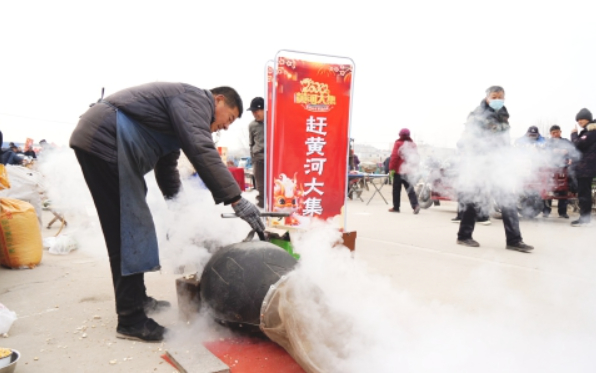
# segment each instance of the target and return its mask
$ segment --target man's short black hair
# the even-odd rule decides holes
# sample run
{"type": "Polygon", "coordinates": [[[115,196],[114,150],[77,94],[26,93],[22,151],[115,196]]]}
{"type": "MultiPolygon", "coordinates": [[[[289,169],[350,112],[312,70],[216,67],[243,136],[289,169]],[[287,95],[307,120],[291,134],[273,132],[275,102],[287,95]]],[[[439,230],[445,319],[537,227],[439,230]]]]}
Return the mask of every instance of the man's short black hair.
{"type": "Polygon", "coordinates": [[[243,104],[242,100],[240,96],[235,89],[225,86],[220,86],[222,87],[217,87],[210,90],[213,95],[223,95],[225,99],[225,103],[232,108],[238,108],[239,113],[238,118],[241,118],[243,111],[243,104]]]}

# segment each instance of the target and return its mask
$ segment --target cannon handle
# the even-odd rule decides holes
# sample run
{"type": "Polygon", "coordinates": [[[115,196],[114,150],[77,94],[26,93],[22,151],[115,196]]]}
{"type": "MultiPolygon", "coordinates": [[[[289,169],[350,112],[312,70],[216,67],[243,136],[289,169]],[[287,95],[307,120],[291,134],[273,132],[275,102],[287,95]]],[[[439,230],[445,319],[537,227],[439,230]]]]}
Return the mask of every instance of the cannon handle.
{"type": "MultiPolygon", "coordinates": [[[[284,217],[288,217],[292,214],[288,212],[261,212],[260,215],[262,217],[277,217],[281,218],[284,217]]],[[[222,213],[221,216],[223,218],[237,218],[238,216],[234,213],[222,213]]]]}
{"type": "MultiPolygon", "coordinates": [[[[288,212],[261,212],[260,215],[262,217],[271,217],[280,218],[287,217],[292,214],[288,212]]],[[[251,230],[247,236],[243,241],[247,242],[252,241],[256,230],[251,230]]],[[[221,216],[223,218],[237,218],[238,216],[234,213],[222,213],[221,216]]],[[[267,241],[267,239],[264,232],[259,231],[255,233],[257,233],[261,241],[267,241]]]]}

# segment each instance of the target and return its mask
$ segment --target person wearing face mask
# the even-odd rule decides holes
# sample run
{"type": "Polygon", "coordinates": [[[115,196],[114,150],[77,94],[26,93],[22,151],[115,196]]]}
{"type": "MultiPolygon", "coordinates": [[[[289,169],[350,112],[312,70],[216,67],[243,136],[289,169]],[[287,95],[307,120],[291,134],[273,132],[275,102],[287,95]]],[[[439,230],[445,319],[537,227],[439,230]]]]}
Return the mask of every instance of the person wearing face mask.
{"type": "Polygon", "coordinates": [[[144,175],[153,170],[158,186],[166,199],[173,198],[179,192],[181,184],[177,166],[180,150],[184,152],[211,193],[215,202],[227,204],[257,232],[265,229],[257,208],[241,196],[240,188],[219,155],[212,138],[212,133],[229,127],[243,112],[242,100],[236,91],[228,86],[206,90],[182,83],[156,82],[121,90],[105,98],[101,98],[82,115],[70,139],[70,146],[74,150],[97,209],[109,256],[118,318],[117,337],[152,342],[162,341],[166,330],[146,314],[169,307],[169,303],[147,296],[143,273],[160,269],[156,232],[151,214],[145,198],[147,191],[144,175]]]}
{"type": "Polygon", "coordinates": [[[493,171],[501,168],[502,159],[510,145],[509,124],[509,114],[504,104],[505,93],[503,88],[499,86],[491,86],[486,91],[486,96],[479,105],[468,117],[462,137],[458,143],[461,153],[457,188],[463,208],[463,212],[457,237],[457,244],[472,247],[480,247],[479,243],[472,238],[478,208],[489,209],[484,200],[488,194],[494,198],[501,209],[506,237],[506,249],[529,253],[534,248],[523,242],[519,226],[519,219],[516,207],[516,200],[508,189],[490,184],[499,184],[501,176],[493,171]]]}
{"type": "Polygon", "coordinates": [[[587,108],[582,108],[575,117],[578,124],[582,129],[579,133],[577,127],[572,130],[571,136],[571,140],[576,147],[581,153],[581,158],[577,163],[575,167],[575,173],[577,178],[578,190],[578,196],[580,211],[580,218],[570,223],[574,227],[581,227],[589,225],[591,220],[591,210],[592,206],[591,189],[592,182],[596,175],[596,121],[593,120],[592,114],[587,108]]]}

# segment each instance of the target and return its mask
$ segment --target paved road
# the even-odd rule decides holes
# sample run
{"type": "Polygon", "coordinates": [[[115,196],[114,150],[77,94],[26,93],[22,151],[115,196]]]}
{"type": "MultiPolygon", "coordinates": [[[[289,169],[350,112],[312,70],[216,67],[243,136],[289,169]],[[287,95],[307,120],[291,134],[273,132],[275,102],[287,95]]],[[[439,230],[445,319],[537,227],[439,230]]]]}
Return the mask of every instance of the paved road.
{"type": "MultiPolygon", "coordinates": [[[[596,303],[595,281],[596,247],[596,227],[571,228],[568,221],[554,217],[520,222],[525,242],[536,246],[535,252],[528,254],[506,250],[502,222],[496,219],[491,226],[477,226],[474,238],[481,243],[480,249],[455,245],[457,226],[449,221],[455,216],[455,203],[447,202],[414,215],[406,206],[400,214],[386,212],[388,207],[378,195],[368,204],[356,200],[348,202],[349,229],[358,231],[355,259],[367,265],[370,273],[389,279],[395,291],[410,297],[409,309],[397,313],[395,317],[407,317],[413,328],[419,327],[413,314],[439,309],[437,319],[444,318],[445,307],[454,312],[451,324],[466,330],[473,319],[475,325],[491,324],[493,328],[486,334],[492,337],[499,328],[519,330],[518,338],[513,342],[510,333],[502,340],[504,352],[509,348],[534,350],[544,348],[546,367],[558,367],[558,363],[573,367],[570,371],[596,372],[596,362],[576,346],[594,347],[596,303]],[[555,338],[562,344],[542,343],[541,336],[547,339],[555,338]],[[577,363],[569,365],[565,360],[568,355],[577,363]]],[[[76,369],[81,372],[173,372],[158,358],[165,348],[191,354],[200,340],[218,338],[226,333],[205,324],[190,327],[179,321],[175,310],[156,316],[157,320],[175,330],[177,339],[166,344],[143,344],[119,340],[114,337],[115,320],[111,282],[105,253],[87,248],[102,246],[101,235],[90,235],[78,250],[66,256],[53,256],[45,253],[42,265],[32,270],[0,270],[0,302],[19,313],[19,319],[12,328],[8,339],[0,339],[0,345],[16,348],[24,354],[17,371],[21,373],[58,371],[76,369]]],[[[176,302],[174,282],[179,275],[166,270],[145,275],[150,295],[176,302]]],[[[535,371],[537,355],[533,353],[528,361],[517,360],[506,368],[510,371],[535,371]]],[[[432,353],[425,341],[409,352],[412,359],[423,360],[432,353]]],[[[495,356],[481,355],[481,359],[495,370],[502,351],[497,348],[495,356]]],[[[423,340],[441,334],[421,328],[416,337],[423,340]]],[[[439,346],[434,358],[440,360],[453,354],[439,346]]],[[[439,362],[432,368],[410,371],[452,371],[439,362]]],[[[465,338],[459,341],[462,349],[472,348],[476,341],[465,338]]],[[[55,228],[43,231],[46,236],[57,233],[55,228]]],[[[470,366],[481,366],[472,356],[470,366]]],[[[386,186],[382,191],[389,198],[389,190],[386,186]]],[[[438,328],[448,327],[439,323],[438,328]]],[[[454,341],[443,341],[448,345],[454,341]]]]}

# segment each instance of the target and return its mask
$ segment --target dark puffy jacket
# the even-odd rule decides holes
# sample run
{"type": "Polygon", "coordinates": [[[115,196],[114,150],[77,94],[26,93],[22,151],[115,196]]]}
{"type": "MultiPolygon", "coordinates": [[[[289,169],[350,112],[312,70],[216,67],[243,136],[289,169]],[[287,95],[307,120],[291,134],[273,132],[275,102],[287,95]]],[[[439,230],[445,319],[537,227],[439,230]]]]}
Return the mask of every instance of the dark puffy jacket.
{"type": "Polygon", "coordinates": [[[580,133],[572,133],[571,138],[576,147],[581,153],[581,158],[577,163],[575,169],[577,177],[596,177],[596,122],[588,124],[580,133]]]}
{"type": "Polygon", "coordinates": [[[552,166],[558,167],[562,167],[568,165],[571,160],[574,164],[581,159],[581,154],[570,140],[563,138],[548,138],[545,143],[545,149],[551,152],[551,159],[553,162],[552,166]]]}
{"type": "MultiPolygon", "coordinates": [[[[122,90],[103,99],[140,124],[154,130],[176,136],[183,150],[201,178],[211,192],[216,203],[234,201],[241,193],[240,188],[222,160],[213,142],[210,127],[214,117],[215,104],[211,92],[182,83],[156,82],[122,90]]],[[[82,116],[70,139],[70,146],[94,155],[111,163],[117,163],[116,122],[116,111],[108,105],[100,103],[94,105],[82,116]]],[[[168,197],[176,194],[181,186],[177,167],[178,151],[162,157],[155,166],[155,174],[157,182],[164,195],[168,197]]]]}
{"type": "Polygon", "coordinates": [[[457,145],[464,153],[471,154],[479,153],[484,154],[487,149],[509,145],[510,141],[510,135],[509,114],[505,106],[496,111],[487,104],[486,100],[482,100],[480,104],[474,111],[470,113],[466,122],[464,132],[457,145]]]}

